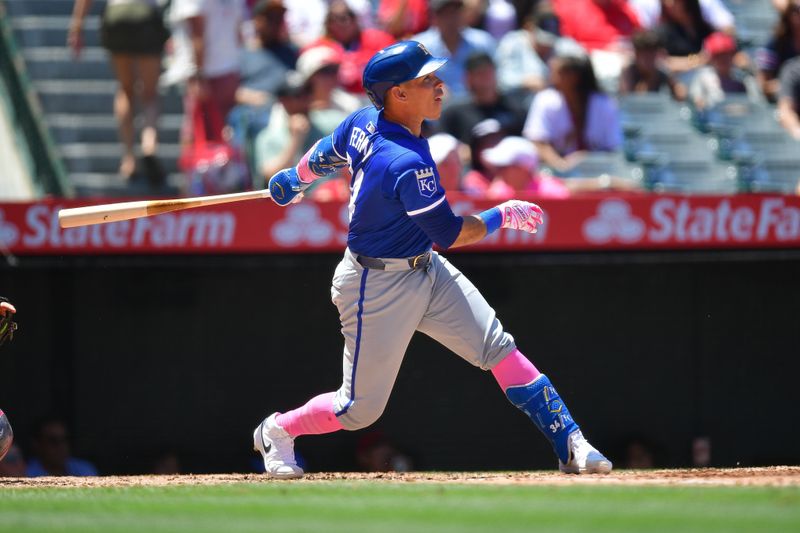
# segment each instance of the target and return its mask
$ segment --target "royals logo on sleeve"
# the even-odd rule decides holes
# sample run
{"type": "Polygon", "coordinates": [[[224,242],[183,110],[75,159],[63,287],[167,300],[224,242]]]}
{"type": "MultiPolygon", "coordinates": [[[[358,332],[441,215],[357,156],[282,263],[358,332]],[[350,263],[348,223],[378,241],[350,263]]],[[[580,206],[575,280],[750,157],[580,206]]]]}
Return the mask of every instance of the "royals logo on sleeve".
{"type": "Polygon", "coordinates": [[[436,181],[433,168],[428,166],[427,168],[416,170],[415,174],[420,194],[430,199],[437,190],[436,181]]]}

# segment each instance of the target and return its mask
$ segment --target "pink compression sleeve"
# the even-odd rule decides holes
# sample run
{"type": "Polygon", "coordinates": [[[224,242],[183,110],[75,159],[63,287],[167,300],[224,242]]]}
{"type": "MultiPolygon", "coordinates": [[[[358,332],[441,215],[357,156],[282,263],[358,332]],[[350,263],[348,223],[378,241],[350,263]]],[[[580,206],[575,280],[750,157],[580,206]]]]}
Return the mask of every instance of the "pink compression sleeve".
{"type": "Polygon", "coordinates": [[[498,364],[494,368],[490,370],[503,391],[513,386],[528,384],[538,377],[540,372],[519,350],[515,349],[498,364]]]}
{"type": "Polygon", "coordinates": [[[335,415],[333,402],[336,392],[331,392],[316,396],[300,407],[277,416],[276,421],[287,433],[293,437],[310,434],[320,434],[329,433],[343,429],[343,427],[335,415]]]}

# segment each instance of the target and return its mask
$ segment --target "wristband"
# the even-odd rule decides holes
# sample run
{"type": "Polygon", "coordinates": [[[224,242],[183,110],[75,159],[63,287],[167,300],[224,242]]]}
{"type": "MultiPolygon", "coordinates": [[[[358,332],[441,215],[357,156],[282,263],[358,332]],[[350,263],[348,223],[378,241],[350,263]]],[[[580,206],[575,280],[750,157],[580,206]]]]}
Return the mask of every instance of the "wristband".
{"type": "Polygon", "coordinates": [[[494,207],[478,214],[478,217],[482,219],[487,229],[487,235],[492,233],[501,227],[503,219],[503,216],[499,208],[494,207]]]}

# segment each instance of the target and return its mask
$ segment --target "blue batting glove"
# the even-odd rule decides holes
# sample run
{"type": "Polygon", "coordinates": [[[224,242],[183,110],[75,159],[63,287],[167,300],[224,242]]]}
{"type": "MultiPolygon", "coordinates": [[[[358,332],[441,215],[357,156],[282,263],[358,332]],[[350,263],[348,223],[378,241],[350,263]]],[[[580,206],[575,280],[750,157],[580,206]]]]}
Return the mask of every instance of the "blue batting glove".
{"type": "Polygon", "coordinates": [[[270,178],[268,185],[272,200],[280,206],[285,206],[296,200],[298,195],[310,185],[300,181],[298,175],[296,168],[291,168],[283,169],[279,171],[270,178]]]}

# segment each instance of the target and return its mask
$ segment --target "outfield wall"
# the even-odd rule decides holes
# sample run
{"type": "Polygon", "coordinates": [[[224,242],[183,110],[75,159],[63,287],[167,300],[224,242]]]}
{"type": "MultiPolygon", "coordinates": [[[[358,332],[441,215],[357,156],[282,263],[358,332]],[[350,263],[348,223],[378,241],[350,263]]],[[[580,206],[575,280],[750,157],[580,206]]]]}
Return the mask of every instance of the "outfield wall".
{"type": "MultiPolygon", "coordinates": [[[[151,457],[165,450],[176,450],[188,472],[250,470],[252,429],[269,411],[293,407],[312,395],[338,387],[341,370],[341,342],[336,311],[329,299],[329,282],[339,255],[313,255],[24,257],[17,268],[0,267],[0,288],[18,305],[19,337],[0,353],[0,405],[12,419],[19,441],[25,444],[34,419],[53,409],[64,413],[72,423],[76,454],[94,460],[105,473],[144,471],[151,457]]],[[[550,375],[588,436],[619,463],[621,442],[636,433],[655,443],[659,465],[690,465],[690,442],[695,435],[711,437],[713,465],[800,464],[796,418],[799,332],[797,304],[800,299],[800,252],[774,251],[586,254],[455,254],[451,257],[485,294],[522,350],[550,375]]],[[[553,458],[543,438],[506,400],[490,377],[420,335],[413,340],[386,413],[377,426],[427,469],[508,469],[553,467],[553,458]]],[[[360,433],[301,438],[297,446],[314,470],[351,469],[360,433]]]]}

